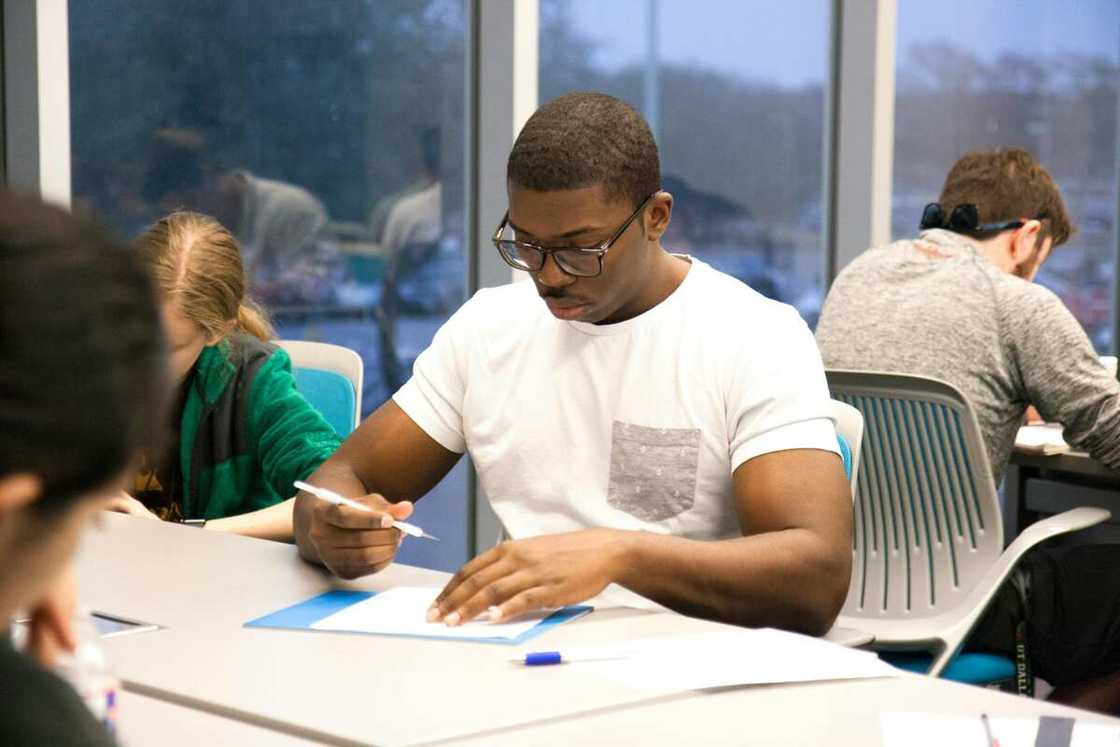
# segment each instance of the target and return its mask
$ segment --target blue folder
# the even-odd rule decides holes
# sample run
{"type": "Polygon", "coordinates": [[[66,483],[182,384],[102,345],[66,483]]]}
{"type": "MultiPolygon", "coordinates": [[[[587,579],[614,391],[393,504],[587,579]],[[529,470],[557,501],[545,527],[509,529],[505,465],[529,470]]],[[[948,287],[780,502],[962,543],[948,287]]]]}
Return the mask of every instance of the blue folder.
{"type": "MultiPolygon", "coordinates": [[[[344,590],[334,590],[245,623],[245,627],[307,630],[315,623],[345,608],[374,596],[376,592],[344,590]]],[[[371,635],[396,635],[404,637],[427,638],[445,640],[468,641],[518,645],[538,636],[556,626],[592,611],[593,607],[584,605],[565,607],[554,612],[514,639],[479,636],[468,638],[402,634],[353,632],[371,635]]],[[[318,631],[323,632],[348,632],[344,631],[318,631]]]]}

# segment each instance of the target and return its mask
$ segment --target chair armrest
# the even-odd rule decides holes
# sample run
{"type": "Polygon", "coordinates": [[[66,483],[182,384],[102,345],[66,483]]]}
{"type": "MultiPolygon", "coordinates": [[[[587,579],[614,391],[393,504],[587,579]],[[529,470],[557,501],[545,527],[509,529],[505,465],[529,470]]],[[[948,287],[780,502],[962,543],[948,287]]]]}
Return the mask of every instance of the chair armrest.
{"type": "Polygon", "coordinates": [[[930,676],[938,676],[958,650],[999,588],[1025,553],[1039,543],[1056,536],[1090,527],[1108,520],[1111,514],[1107,509],[1093,507],[1079,507],[1045,519],[1029,526],[1010,544],[983,577],[961,605],[968,613],[943,631],[944,649],[936,656],[929,672],[930,676]]]}

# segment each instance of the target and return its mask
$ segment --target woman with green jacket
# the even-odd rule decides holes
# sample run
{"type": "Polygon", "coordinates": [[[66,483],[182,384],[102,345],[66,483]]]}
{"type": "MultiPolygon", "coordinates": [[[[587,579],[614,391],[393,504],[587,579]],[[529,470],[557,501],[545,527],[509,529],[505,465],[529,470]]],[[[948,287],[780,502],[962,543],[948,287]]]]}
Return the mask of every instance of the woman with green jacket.
{"type": "Polygon", "coordinates": [[[135,244],[158,289],[161,314],[169,348],[171,373],[178,386],[167,450],[146,456],[130,495],[119,498],[117,510],[270,539],[292,541],[292,482],[306,478],[339,447],[340,437],[296,389],[287,354],[271,342],[274,331],[246,295],[244,271],[237,241],[218,221],[198,213],[175,212],[154,224],[135,244]]]}

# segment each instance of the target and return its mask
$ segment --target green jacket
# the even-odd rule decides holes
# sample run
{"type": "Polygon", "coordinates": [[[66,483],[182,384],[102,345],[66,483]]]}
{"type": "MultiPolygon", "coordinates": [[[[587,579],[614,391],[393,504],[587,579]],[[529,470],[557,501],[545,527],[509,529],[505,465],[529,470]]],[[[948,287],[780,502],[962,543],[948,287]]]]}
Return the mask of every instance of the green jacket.
{"type": "Polygon", "coordinates": [[[282,349],[247,335],[236,335],[201,351],[185,400],[180,425],[180,463],[183,483],[182,500],[184,517],[214,519],[250,512],[282,501],[294,495],[293,481],[306,478],[341,445],[338,434],[296,389],[289,357],[282,349]]]}

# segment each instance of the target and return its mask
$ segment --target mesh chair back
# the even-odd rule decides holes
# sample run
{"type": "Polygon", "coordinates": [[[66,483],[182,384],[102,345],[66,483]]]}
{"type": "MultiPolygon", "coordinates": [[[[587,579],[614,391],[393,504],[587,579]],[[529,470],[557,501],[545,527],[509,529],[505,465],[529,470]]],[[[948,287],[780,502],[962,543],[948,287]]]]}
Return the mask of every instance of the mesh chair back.
{"type": "Polygon", "coordinates": [[[826,372],[832,397],[858,409],[864,417],[864,431],[855,497],[852,582],[842,615],[853,617],[893,619],[931,617],[954,607],[972,590],[983,573],[999,558],[1004,543],[999,503],[976,418],[965,396],[953,386],[938,380],[895,374],[835,370],[826,372]]]}

